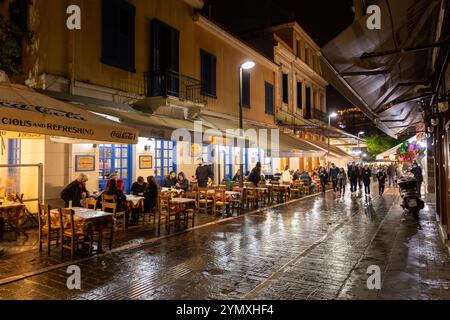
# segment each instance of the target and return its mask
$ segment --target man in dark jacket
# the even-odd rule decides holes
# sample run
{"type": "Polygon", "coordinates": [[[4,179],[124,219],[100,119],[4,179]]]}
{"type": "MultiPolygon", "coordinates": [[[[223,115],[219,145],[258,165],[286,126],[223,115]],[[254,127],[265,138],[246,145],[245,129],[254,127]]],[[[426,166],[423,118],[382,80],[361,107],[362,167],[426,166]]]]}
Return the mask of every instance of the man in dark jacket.
{"type": "Polygon", "coordinates": [[[261,164],[259,161],[254,168],[252,170],[247,180],[253,183],[256,187],[261,179],[261,164]]]}
{"type": "Polygon", "coordinates": [[[66,209],[69,205],[69,202],[72,201],[72,207],[82,207],[81,202],[83,198],[89,197],[89,193],[86,188],[86,183],[88,180],[87,174],[79,174],[76,180],[72,182],[63,189],[60,195],[63,200],[64,200],[66,209]]]}
{"type": "Polygon", "coordinates": [[[370,196],[370,191],[371,177],[372,173],[371,170],[367,164],[362,168],[361,173],[361,179],[363,183],[365,188],[365,192],[366,196],[370,196]]]}
{"type": "Polygon", "coordinates": [[[199,166],[197,167],[195,175],[198,183],[198,187],[202,188],[206,188],[208,184],[209,179],[213,180],[214,176],[213,171],[212,171],[210,166],[204,164],[202,159],[200,159],[199,162],[199,166]]]}
{"type": "Polygon", "coordinates": [[[131,188],[131,194],[138,196],[142,196],[144,193],[147,186],[142,176],[141,176],[139,177],[138,177],[136,182],[134,182],[131,188]]]}
{"type": "Polygon", "coordinates": [[[411,170],[411,172],[414,176],[415,177],[417,186],[416,186],[419,197],[421,197],[421,187],[423,180],[422,168],[420,167],[416,161],[414,161],[413,167],[411,170]]]}
{"type": "Polygon", "coordinates": [[[332,162],[331,167],[329,170],[329,179],[330,179],[332,183],[333,191],[336,192],[338,191],[337,178],[337,177],[339,173],[339,169],[336,167],[334,163],[333,164],[332,162]]]}
{"type": "Polygon", "coordinates": [[[167,177],[165,177],[163,186],[167,188],[174,188],[176,185],[177,181],[177,177],[175,172],[173,171],[171,171],[167,177]]]}
{"type": "Polygon", "coordinates": [[[350,181],[351,187],[351,192],[356,192],[357,188],[357,185],[360,174],[359,173],[359,169],[356,165],[355,162],[353,162],[348,171],[348,177],[350,181]]]}

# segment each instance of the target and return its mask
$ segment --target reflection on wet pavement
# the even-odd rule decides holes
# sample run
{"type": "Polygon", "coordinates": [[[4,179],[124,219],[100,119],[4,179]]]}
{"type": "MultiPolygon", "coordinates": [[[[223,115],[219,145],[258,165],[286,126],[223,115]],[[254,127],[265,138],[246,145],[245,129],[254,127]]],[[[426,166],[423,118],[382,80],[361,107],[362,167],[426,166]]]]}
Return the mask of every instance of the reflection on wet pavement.
{"type": "Polygon", "coordinates": [[[66,289],[66,266],[0,286],[0,299],[227,299],[389,299],[393,298],[408,299],[416,298],[449,299],[450,262],[448,254],[440,243],[432,208],[428,207],[422,212],[421,229],[413,221],[402,222],[396,190],[390,189],[383,197],[373,196],[370,202],[362,196],[339,198],[329,192],[325,197],[317,196],[194,230],[148,244],[77,262],[82,271],[82,290],[74,292],[66,289]],[[371,265],[378,265],[382,271],[382,290],[367,290],[367,268],[371,265]]]}

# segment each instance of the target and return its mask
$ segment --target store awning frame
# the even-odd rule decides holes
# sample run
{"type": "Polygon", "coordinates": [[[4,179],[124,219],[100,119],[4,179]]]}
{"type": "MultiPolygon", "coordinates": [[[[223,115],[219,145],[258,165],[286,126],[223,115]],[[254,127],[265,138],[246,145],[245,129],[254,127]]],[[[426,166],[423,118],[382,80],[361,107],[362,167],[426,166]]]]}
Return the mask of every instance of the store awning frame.
{"type": "Polygon", "coordinates": [[[38,134],[49,136],[58,136],[76,139],[80,139],[84,141],[101,141],[109,143],[134,144],[138,142],[138,131],[134,128],[118,123],[109,120],[94,114],[77,106],[52,98],[37,92],[25,86],[6,82],[0,82],[0,130],[38,134]]]}

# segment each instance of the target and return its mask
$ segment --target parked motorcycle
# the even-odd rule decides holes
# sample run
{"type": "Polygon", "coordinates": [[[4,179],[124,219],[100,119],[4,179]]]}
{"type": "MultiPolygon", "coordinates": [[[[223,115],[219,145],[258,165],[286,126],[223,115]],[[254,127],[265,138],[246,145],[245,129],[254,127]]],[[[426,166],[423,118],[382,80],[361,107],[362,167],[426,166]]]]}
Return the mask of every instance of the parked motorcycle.
{"type": "Polygon", "coordinates": [[[424,208],[425,203],[419,196],[417,189],[416,179],[412,177],[403,177],[398,180],[398,185],[400,189],[400,194],[403,200],[401,205],[404,210],[404,214],[410,214],[415,218],[413,219],[419,220],[419,216],[420,210],[424,208]]]}

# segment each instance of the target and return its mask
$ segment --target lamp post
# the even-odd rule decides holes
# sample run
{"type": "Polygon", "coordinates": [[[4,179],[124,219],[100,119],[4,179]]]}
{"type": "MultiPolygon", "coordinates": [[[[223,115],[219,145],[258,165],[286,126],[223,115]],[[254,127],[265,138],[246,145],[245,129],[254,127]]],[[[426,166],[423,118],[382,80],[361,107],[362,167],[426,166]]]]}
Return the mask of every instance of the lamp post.
{"type": "MultiPolygon", "coordinates": [[[[243,70],[248,70],[252,69],[255,65],[255,62],[249,60],[240,65],[239,72],[239,123],[240,135],[240,139],[243,139],[243,106],[242,102],[243,98],[243,83],[242,85],[243,79],[243,70]]],[[[241,147],[240,154],[240,175],[239,179],[240,187],[243,188],[244,184],[244,169],[243,160],[244,162],[243,154],[243,150],[241,147]]]]}
{"type": "MultiPolygon", "coordinates": [[[[333,112],[328,117],[328,128],[330,131],[331,127],[331,118],[335,118],[339,115],[337,113],[333,112]]],[[[330,152],[330,132],[328,132],[328,145],[327,156],[326,163],[327,167],[329,167],[328,162],[328,160],[330,152]]]]}
{"type": "Polygon", "coordinates": [[[362,152],[360,146],[360,139],[359,141],[360,136],[365,134],[365,132],[364,131],[360,131],[358,134],[358,151],[360,156],[360,160],[361,162],[361,158],[362,152]]]}

